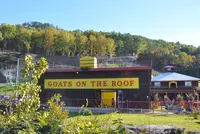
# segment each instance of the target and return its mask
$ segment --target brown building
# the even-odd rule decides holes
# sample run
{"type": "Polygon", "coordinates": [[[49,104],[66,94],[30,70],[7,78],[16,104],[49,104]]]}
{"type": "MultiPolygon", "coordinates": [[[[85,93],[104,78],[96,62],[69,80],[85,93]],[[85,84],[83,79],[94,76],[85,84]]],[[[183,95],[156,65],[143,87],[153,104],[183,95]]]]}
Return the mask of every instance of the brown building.
{"type": "Polygon", "coordinates": [[[150,89],[151,94],[160,93],[160,94],[164,94],[168,93],[171,97],[175,97],[178,93],[191,93],[195,90],[200,93],[200,79],[198,78],[193,77],[178,73],[177,73],[173,71],[175,67],[171,66],[166,66],[165,68],[165,72],[152,78],[151,83],[151,91],[150,89]]]}
{"type": "Polygon", "coordinates": [[[129,107],[140,108],[148,108],[148,103],[139,104],[127,103],[133,101],[143,101],[148,102],[148,97],[150,92],[151,72],[151,67],[127,67],[125,68],[96,68],[81,70],[82,69],[68,70],[47,70],[44,75],[41,76],[39,83],[42,87],[42,91],[40,95],[42,103],[44,102],[56,93],[62,94],[62,99],[66,104],[68,106],[80,106],[85,104],[87,98],[88,100],[88,107],[100,107],[104,106],[111,107],[126,107],[127,104],[129,107]],[[113,99],[115,103],[113,105],[113,99]]]}

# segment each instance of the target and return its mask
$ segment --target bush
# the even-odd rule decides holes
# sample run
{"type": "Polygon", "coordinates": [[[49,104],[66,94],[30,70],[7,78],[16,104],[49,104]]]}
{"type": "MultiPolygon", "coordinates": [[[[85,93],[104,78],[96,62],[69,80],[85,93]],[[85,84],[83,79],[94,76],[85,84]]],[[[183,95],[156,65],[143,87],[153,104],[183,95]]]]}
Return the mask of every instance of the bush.
{"type": "Polygon", "coordinates": [[[62,107],[64,104],[62,101],[61,104],[56,103],[60,100],[61,96],[62,95],[56,94],[48,101],[49,107],[49,111],[45,111],[43,112],[41,117],[38,123],[42,124],[41,125],[41,128],[39,128],[38,133],[43,133],[41,134],[49,133],[53,133],[51,134],[58,133],[62,134],[63,132],[63,125],[62,127],[63,122],[68,116],[68,111],[64,110],[63,112],[62,107]]]}
{"type": "Polygon", "coordinates": [[[198,119],[200,114],[200,112],[198,111],[194,111],[192,112],[192,116],[194,119],[198,119]]]}

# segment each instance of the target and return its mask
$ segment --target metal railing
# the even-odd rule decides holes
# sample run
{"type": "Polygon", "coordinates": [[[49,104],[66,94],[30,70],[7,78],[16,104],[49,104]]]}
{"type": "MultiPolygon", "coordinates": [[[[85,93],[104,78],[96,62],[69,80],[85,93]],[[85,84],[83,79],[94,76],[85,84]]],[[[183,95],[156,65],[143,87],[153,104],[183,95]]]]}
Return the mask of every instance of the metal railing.
{"type": "MultiPolygon", "coordinates": [[[[200,110],[200,101],[196,101],[192,102],[189,104],[188,103],[187,101],[182,101],[180,102],[176,101],[173,105],[169,104],[170,107],[167,108],[166,103],[163,101],[132,101],[128,100],[120,101],[116,101],[114,106],[111,106],[112,102],[112,100],[110,99],[99,100],[93,99],[63,99],[60,101],[64,101],[65,103],[65,107],[73,107],[76,109],[78,109],[83,106],[87,106],[88,108],[99,109],[113,109],[124,112],[129,113],[135,113],[150,112],[154,113],[161,112],[177,112],[177,109],[180,108],[187,110],[188,106],[188,105],[190,105],[189,108],[190,107],[194,110],[200,110]],[[110,101],[110,105],[108,106],[109,105],[105,105],[109,103],[110,101]]],[[[46,100],[42,100],[42,103],[44,104],[48,101],[46,100]]]]}
{"type": "MultiPolygon", "coordinates": [[[[73,107],[77,109],[83,106],[86,106],[90,108],[103,109],[116,109],[125,112],[137,112],[148,111],[149,107],[149,101],[131,101],[127,100],[121,101],[115,101],[113,106],[112,104],[112,99],[104,99],[100,100],[94,99],[62,99],[61,102],[62,100],[65,104],[65,107],[73,107]]],[[[47,104],[47,100],[42,100],[42,104],[47,104]]]]}
{"type": "Polygon", "coordinates": [[[189,101],[183,100],[185,101],[175,101],[174,103],[170,103],[163,101],[151,101],[151,111],[154,112],[161,112],[165,111],[166,112],[178,112],[178,108],[179,110],[180,108],[184,111],[188,111],[188,109],[196,110],[200,110],[200,101],[189,101]]]}
{"type": "MultiPolygon", "coordinates": [[[[148,64],[141,64],[138,60],[137,62],[137,57],[133,56],[128,56],[114,57],[110,57],[104,56],[102,57],[96,57],[97,59],[97,67],[100,68],[108,68],[113,67],[111,68],[122,67],[128,67],[141,66],[145,66],[148,64]]],[[[80,57],[78,56],[73,57],[61,56],[50,56],[46,57],[49,64],[49,69],[73,69],[80,68],[80,57]]]]}

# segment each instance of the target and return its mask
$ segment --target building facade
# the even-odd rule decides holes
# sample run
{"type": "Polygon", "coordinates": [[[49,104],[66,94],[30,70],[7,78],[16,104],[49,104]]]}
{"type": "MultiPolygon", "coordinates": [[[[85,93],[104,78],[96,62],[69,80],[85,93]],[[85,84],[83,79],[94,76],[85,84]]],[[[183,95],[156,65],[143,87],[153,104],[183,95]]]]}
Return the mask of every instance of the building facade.
{"type": "Polygon", "coordinates": [[[200,93],[200,79],[191,76],[183,75],[185,74],[176,73],[174,70],[175,67],[171,66],[166,66],[165,68],[165,72],[156,76],[152,78],[151,83],[151,91],[150,89],[151,94],[159,93],[160,94],[167,94],[172,97],[175,97],[177,94],[182,93],[192,93],[195,91],[200,93]]]}
{"type": "Polygon", "coordinates": [[[47,70],[41,77],[39,81],[39,85],[41,85],[42,89],[40,96],[42,102],[44,103],[51,97],[56,93],[62,94],[62,99],[67,106],[81,106],[85,104],[87,98],[88,102],[88,107],[120,107],[122,108],[127,106],[135,108],[147,108],[149,107],[148,103],[136,104],[131,103],[131,101],[141,101],[148,102],[148,97],[150,92],[151,74],[151,67],[128,67],[124,68],[93,68],[84,70],[80,69],[70,70],[47,70]]]}

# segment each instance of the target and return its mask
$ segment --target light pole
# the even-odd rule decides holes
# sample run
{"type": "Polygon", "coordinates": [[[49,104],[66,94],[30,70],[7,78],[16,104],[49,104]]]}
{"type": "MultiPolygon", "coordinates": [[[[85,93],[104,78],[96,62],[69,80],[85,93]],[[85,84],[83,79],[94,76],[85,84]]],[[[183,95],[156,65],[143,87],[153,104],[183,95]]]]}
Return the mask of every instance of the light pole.
{"type": "Polygon", "coordinates": [[[17,59],[17,68],[16,81],[16,86],[18,82],[19,72],[19,56],[17,59]]]}
{"type": "Polygon", "coordinates": [[[17,57],[17,68],[16,72],[17,70],[16,79],[16,86],[18,84],[19,80],[19,71],[20,65],[19,67],[21,54],[18,54],[17,57]]]}
{"type": "MultiPolygon", "coordinates": [[[[122,105],[123,105],[123,91],[122,90],[118,90],[118,108],[121,108],[122,105]],[[119,104],[119,103],[121,103],[119,104]],[[121,96],[121,97],[120,96],[121,96]],[[121,105],[120,105],[121,104],[121,105]]],[[[123,108],[123,107],[122,108],[123,108]]]]}

